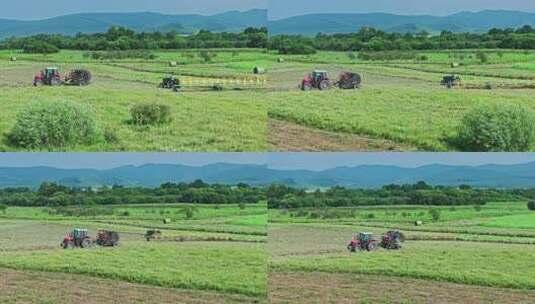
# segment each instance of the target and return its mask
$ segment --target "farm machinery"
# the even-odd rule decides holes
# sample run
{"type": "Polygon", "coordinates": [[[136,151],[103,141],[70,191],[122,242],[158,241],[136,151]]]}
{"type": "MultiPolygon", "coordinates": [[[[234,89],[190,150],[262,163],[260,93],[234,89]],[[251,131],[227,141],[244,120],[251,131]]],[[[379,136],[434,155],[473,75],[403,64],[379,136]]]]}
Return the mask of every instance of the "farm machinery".
{"type": "Polygon", "coordinates": [[[363,250],[370,251],[375,251],[378,247],[379,242],[374,237],[372,233],[367,233],[363,232],[365,233],[360,233],[353,237],[353,239],[348,243],[347,248],[350,252],[365,251],[363,250]]]}
{"type": "Polygon", "coordinates": [[[392,230],[384,234],[380,243],[371,233],[359,233],[353,237],[353,238],[346,247],[350,252],[367,251],[375,251],[379,246],[385,249],[392,250],[398,250],[402,248],[402,244],[405,240],[405,236],[401,232],[396,230],[392,230]]]}
{"type": "Polygon", "coordinates": [[[97,233],[97,237],[98,238],[94,239],[90,237],[87,229],[75,229],[66,235],[61,244],[62,249],[82,248],[84,249],[91,248],[95,243],[100,246],[105,247],[113,247],[119,245],[119,234],[113,231],[99,230],[97,233]]]}
{"type": "Polygon", "coordinates": [[[162,236],[162,235],[161,231],[157,230],[148,230],[145,235],[145,237],[147,241],[156,240],[160,240],[162,236]]]}
{"type": "Polygon", "coordinates": [[[447,75],[446,77],[445,75],[441,81],[441,85],[445,86],[449,89],[453,88],[454,87],[461,86],[462,84],[462,82],[460,76],[454,75],[447,75]]]}
{"type": "Polygon", "coordinates": [[[402,244],[405,240],[405,238],[404,234],[399,231],[395,230],[392,230],[383,235],[382,240],[380,244],[380,246],[386,249],[394,250],[398,250],[402,248],[402,244]]]}
{"type": "Polygon", "coordinates": [[[181,87],[180,80],[174,76],[167,76],[166,78],[165,76],[159,86],[160,88],[169,89],[173,90],[173,91],[177,92],[179,91],[181,87]]]}
{"type": "Polygon", "coordinates": [[[304,91],[309,91],[314,88],[321,90],[327,90],[333,87],[337,87],[341,89],[357,89],[361,87],[362,79],[361,75],[357,73],[349,72],[342,72],[339,76],[338,80],[333,82],[329,77],[327,71],[315,70],[301,81],[300,88],[304,91]]]}
{"type": "Polygon", "coordinates": [[[60,73],[59,68],[55,67],[48,67],[38,73],[34,78],[33,85],[36,86],[58,86],[63,85],[82,86],[86,86],[90,84],[92,79],[92,75],[90,71],[83,69],[77,69],[70,71],[68,75],[63,80],[60,73]]]}

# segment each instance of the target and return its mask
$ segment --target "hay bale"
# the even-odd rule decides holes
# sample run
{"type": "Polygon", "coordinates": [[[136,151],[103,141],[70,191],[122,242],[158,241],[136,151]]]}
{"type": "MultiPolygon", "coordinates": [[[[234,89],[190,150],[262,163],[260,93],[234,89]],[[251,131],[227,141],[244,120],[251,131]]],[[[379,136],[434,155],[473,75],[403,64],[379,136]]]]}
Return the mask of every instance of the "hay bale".
{"type": "Polygon", "coordinates": [[[167,218],[163,220],[163,223],[165,224],[169,224],[173,221],[169,218],[167,218]]]}
{"type": "Polygon", "coordinates": [[[284,58],[280,57],[279,57],[277,61],[280,63],[283,63],[284,62],[284,58]]]}
{"type": "Polygon", "coordinates": [[[175,67],[179,64],[175,61],[170,61],[169,64],[170,67],[175,67]]]}
{"type": "Polygon", "coordinates": [[[265,74],[266,72],[266,70],[264,68],[260,67],[254,67],[253,72],[255,74],[265,74]]]}
{"type": "Polygon", "coordinates": [[[415,222],[415,226],[422,226],[423,225],[423,221],[419,220],[418,220],[416,221],[415,222]]]}
{"type": "Polygon", "coordinates": [[[451,68],[455,68],[460,66],[460,64],[456,62],[452,62],[454,63],[451,63],[451,68]]]}
{"type": "Polygon", "coordinates": [[[9,59],[13,62],[17,61],[17,57],[12,57],[9,59]]]}

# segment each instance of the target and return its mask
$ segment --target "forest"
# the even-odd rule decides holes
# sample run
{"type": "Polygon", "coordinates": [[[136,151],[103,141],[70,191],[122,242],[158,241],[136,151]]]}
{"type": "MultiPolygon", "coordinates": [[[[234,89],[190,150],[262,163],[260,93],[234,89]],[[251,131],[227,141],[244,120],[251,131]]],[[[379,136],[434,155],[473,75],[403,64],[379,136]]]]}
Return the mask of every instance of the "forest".
{"type": "Polygon", "coordinates": [[[417,33],[405,33],[387,32],[369,27],[363,27],[356,33],[318,34],[314,37],[310,37],[299,35],[278,35],[269,38],[269,49],[277,50],[282,54],[312,54],[319,50],[340,51],[367,51],[371,52],[386,51],[436,50],[455,49],[535,49],[535,29],[527,25],[517,29],[508,28],[504,29],[493,28],[486,33],[457,33],[449,31],[443,31],[436,36],[424,31],[417,33]]]}
{"type": "Polygon", "coordinates": [[[129,204],[171,204],[175,203],[216,204],[254,204],[265,200],[265,189],[244,184],[239,184],[235,186],[216,184],[208,184],[200,180],[189,183],[166,183],[157,188],[135,187],[129,187],[117,185],[110,187],[93,188],[89,187],[68,187],[57,183],[43,182],[38,189],[24,188],[7,188],[0,190],[0,205],[9,206],[37,207],[106,205],[129,204]]]}
{"type": "Polygon", "coordinates": [[[417,205],[440,206],[483,205],[489,202],[518,201],[525,201],[534,197],[535,189],[509,189],[475,188],[468,185],[462,185],[457,187],[449,186],[432,186],[422,181],[415,184],[397,185],[387,185],[379,189],[353,189],[337,186],[324,190],[309,191],[280,184],[274,184],[268,187],[267,191],[268,201],[268,207],[274,209],[338,207],[377,206],[417,205]]]}
{"type": "Polygon", "coordinates": [[[138,33],[128,28],[112,26],[106,33],[99,33],[89,34],[79,33],[73,37],[59,34],[41,34],[28,37],[12,37],[0,42],[0,49],[22,49],[27,53],[54,53],[62,49],[73,50],[104,51],[146,50],[169,49],[195,49],[218,48],[266,48],[268,41],[268,31],[266,27],[259,28],[249,27],[241,33],[228,33],[224,32],[218,33],[202,30],[195,34],[186,36],[180,35],[175,31],[170,31],[165,33],[159,32],[148,33],[144,32],[138,33]]]}

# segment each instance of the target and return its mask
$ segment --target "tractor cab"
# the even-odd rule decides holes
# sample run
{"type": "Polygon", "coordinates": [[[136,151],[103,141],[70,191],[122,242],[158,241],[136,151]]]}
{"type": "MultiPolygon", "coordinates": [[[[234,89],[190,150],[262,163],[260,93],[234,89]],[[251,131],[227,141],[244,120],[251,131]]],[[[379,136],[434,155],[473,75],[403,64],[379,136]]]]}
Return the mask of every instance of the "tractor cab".
{"type": "Polygon", "coordinates": [[[44,71],[45,77],[50,78],[54,76],[60,75],[59,74],[59,68],[57,67],[46,67],[44,71]]]}
{"type": "Polygon", "coordinates": [[[313,80],[319,83],[321,81],[325,79],[328,79],[328,72],[323,70],[316,70],[312,72],[311,76],[313,80]]]}

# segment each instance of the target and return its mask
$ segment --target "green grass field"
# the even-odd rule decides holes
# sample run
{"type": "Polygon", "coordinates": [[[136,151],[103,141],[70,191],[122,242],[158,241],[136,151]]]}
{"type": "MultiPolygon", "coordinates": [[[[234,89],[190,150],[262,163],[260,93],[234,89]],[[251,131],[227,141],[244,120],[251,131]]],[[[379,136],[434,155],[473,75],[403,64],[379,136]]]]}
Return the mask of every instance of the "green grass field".
{"type": "MultiPolygon", "coordinates": [[[[267,56],[260,50],[213,50],[218,55],[209,62],[202,62],[195,51],[187,52],[174,51],[154,53],[155,60],[128,59],[116,60],[98,60],[85,57],[82,51],[64,51],[51,55],[24,54],[19,51],[0,51],[0,86],[2,93],[0,100],[4,106],[0,128],[0,133],[5,134],[10,131],[19,112],[33,102],[75,101],[90,105],[101,128],[116,135],[118,142],[103,140],[92,145],[61,148],[47,148],[47,150],[90,151],[232,151],[266,151],[267,121],[266,106],[261,97],[267,85],[265,75],[253,75],[252,69],[267,56]],[[58,66],[65,76],[72,68],[85,68],[92,72],[94,80],[89,87],[51,87],[33,88],[32,83],[34,75],[47,66],[58,66]],[[164,104],[171,106],[172,122],[163,126],[139,127],[130,124],[130,110],[135,104],[149,102],[164,104]],[[163,77],[170,74],[178,74],[185,89],[180,93],[157,88],[163,77]],[[216,84],[223,86],[224,92],[214,92],[207,88],[216,84]],[[169,61],[180,62],[178,66],[169,67],[169,61]],[[18,57],[16,62],[9,61],[12,55],[18,57]]],[[[10,145],[4,135],[0,143],[0,150],[7,151],[24,150],[10,145]]]]}
{"type": "Polygon", "coordinates": [[[270,288],[270,300],[275,303],[283,303],[291,299],[295,302],[302,302],[296,295],[307,295],[315,284],[330,286],[329,290],[322,288],[314,296],[342,301],[349,294],[359,292],[364,288],[382,289],[387,290],[392,286],[399,286],[399,292],[385,293],[362,292],[363,303],[426,303],[427,299],[421,297],[421,293],[432,293],[437,303],[462,303],[468,299],[472,299],[471,303],[487,303],[492,300],[501,303],[528,303],[535,294],[535,263],[535,230],[533,214],[527,208],[525,202],[503,202],[484,205],[480,209],[473,206],[438,207],[404,206],[283,210],[269,210],[269,216],[270,288]],[[372,232],[379,240],[384,232],[393,229],[399,229],[405,234],[406,240],[400,251],[380,249],[376,252],[349,253],[345,248],[348,241],[358,232],[372,232]],[[440,219],[432,220],[429,209],[440,209],[440,219]],[[422,221],[423,225],[416,226],[415,221],[422,221]],[[413,293],[408,289],[421,290],[413,293]]]}
{"type": "Polygon", "coordinates": [[[280,56],[285,61],[276,65],[270,70],[270,85],[277,91],[270,93],[268,113],[270,120],[283,123],[269,130],[269,138],[283,138],[287,141],[284,146],[270,139],[271,150],[302,150],[303,142],[307,143],[305,150],[317,150],[322,149],[320,145],[324,140],[336,140],[336,135],[351,136],[355,140],[340,144],[342,150],[387,150],[454,151],[458,149],[447,141],[455,134],[462,117],[477,104],[492,102],[520,104],[533,109],[532,97],[535,86],[534,59],[533,52],[485,50],[489,59],[486,63],[478,62],[474,51],[433,51],[419,52],[428,60],[394,60],[366,61],[358,58],[357,52],[352,57],[343,52],[319,52],[313,56],[272,54],[274,62],[280,56]],[[331,79],[335,79],[341,71],[353,71],[363,75],[363,87],[357,91],[343,91],[339,90],[302,92],[297,87],[301,79],[315,68],[329,71],[331,79]],[[461,75],[463,87],[449,90],[440,85],[441,77],[451,74],[461,75]],[[307,128],[310,132],[290,132],[295,124],[307,128]],[[388,144],[377,147],[381,140],[389,140],[388,144]],[[332,132],[327,139],[322,131],[332,132]],[[488,84],[493,90],[485,89],[488,84]]]}
{"type": "MultiPolygon", "coordinates": [[[[115,284],[137,284],[156,294],[162,287],[162,303],[186,294],[185,303],[217,303],[218,299],[226,299],[231,302],[250,303],[266,302],[267,282],[266,264],[267,258],[267,217],[265,204],[247,205],[201,205],[190,219],[183,212],[184,204],[162,205],[149,205],[114,205],[112,213],[100,216],[63,216],[51,213],[49,208],[10,207],[0,217],[0,272],[16,276],[11,286],[10,281],[0,283],[0,294],[21,293],[21,286],[34,279],[46,281],[56,273],[64,274],[65,280],[72,275],[79,276],[78,282],[90,284],[96,280],[113,280],[115,284]],[[120,246],[113,248],[94,247],[89,249],[62,250],[59,245],[65,235],[74,228],[87,228],[91,236],[95,236],[98,229],[117,230],[121,236],[120,246]],[[159,229],[162,233],[161,239],[147,242],[143,234],[150,229],[159,229]],[[171,223],[164,224],[162,219],[171,219],[171,223]]],[[[20,298],[14,296],[8,299],[13,302],[24,300],[22,293],[20,298]]],[[[51,302],[61,301],[56,295],[50,294],[51,302]]],[[[58,284],[67,283],[55,277],[54,281],[58,284]]],[[[125,294],[136,294],[130,287],[125,294]]],[[[0,302],[7,300],[0,295],[0,302]]],[[[96,292],[101,298],[106,295],[96,292]]],[[[29,301],[38,301],[36,297],[29,301]]]]}

